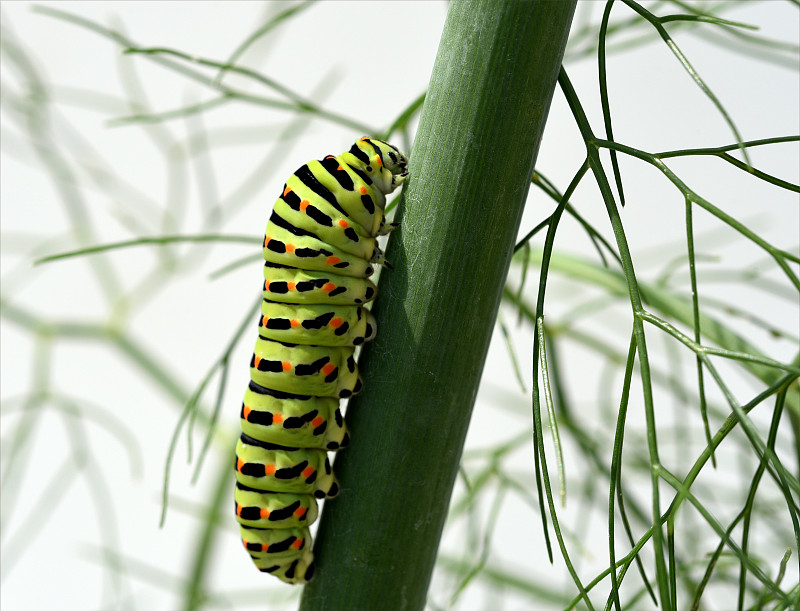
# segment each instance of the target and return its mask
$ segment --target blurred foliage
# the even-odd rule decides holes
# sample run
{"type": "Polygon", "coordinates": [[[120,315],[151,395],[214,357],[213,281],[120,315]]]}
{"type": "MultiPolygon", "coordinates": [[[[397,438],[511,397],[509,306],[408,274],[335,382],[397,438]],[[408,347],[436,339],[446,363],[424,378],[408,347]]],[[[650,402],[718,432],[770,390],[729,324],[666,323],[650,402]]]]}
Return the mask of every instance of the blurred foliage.
{"type": "MultiPolygon", "coordinates": [[[[519,242],[500,317],[512,364],[508,379],[485,383],[496,409],[519,424],[501,444],[466,450],[429,603],[430,609],[475,609],[467,594],[487,591],[484,608],[501,608],[504,595],[540,608],[790,609],[799,607],[800,406],[797,310],[799,285],[797,244],[774,244],[762,234],[759,223],[729,215],[725,202],[702,196],[677,161],[713,157],[762,182],[765,200],[776,190],[800,191],[796,184],[759,167],[749,156],[758,147],[797,146],[800,136],[788,134],[744,141],[734,118],[672,38],[682,30],[730,52],[797,71],[799,45],[772,39],[724,16],[742,2],[580,3],[559,84],[587,151],[575,164],[573,180],[561,188],[537,171],[534,176],[535,195],[552,199],[551,211],[519,242]],[[726,122],[732,137],[727,145],[649,152],[614,138],[606,61],[652,44],[664,44],[726,122]],[[632,253],[620,206],[646,206],[625,196],[622,180],[639,170],[634,162],[644,163],[666,179],[652,189],[673,188],[684,203],[685,235],[682,243],[659,243],[659,227],[652,253],[632,253]],[[542,550],[496,545],[495,534],[510,501],[529,507],[529,520],[518,529],[542,529],[542,550]],[[596,57],[603,125],[592,124],[569,77],[574,66],[596,57]],[[556,248],[557,230],[572,221],[583,228],[597,255],[581,256],[556,248]],[[714,265],[717,250],[737,248],[752,244],[764,254],[747,268],[714,265]],[[705,211],[741,241],[721,244],[713,232],[694,230],[697,210],[705,211]],[[562,578],[529,573],[520,558],[556,564],[562,578]],[[721,281],[756,293],[744,302],[715,294],[721,281]],[[568,358],[577,351],[591,355],[596,371],[575,371],[568,358]],[[765,314],[768,302],[789,303],[794,314],[778,321],[765,314]],[[608,528],[606,549],[588,549],[586,544],[599,524],[608,528]],[[534,465],[530,465],[531,411],[517,387],[532,388],[534,465]],[[608,226],[592,224],[586,211],[602,200],[608,226]],[[530,339],[532,376],[525,375],[520,348],[530,339]],[[577,187],[592,178],[602,196],[597,202],[577,187]],[[597,383],[592,405],[572,397],[585,395],[586,379],[597,383]],[[545,297],[567,304],[545,317],[545,297]],[[460,528],[460,550],[451,549],[448,532],[460,528]]],[[[225,324],[236,331],[189,384],[175,376],[164,355],[132,322],[136,311],[155,302],[174,282],[200,270],[218,278],[261,259],[259,254],[231,258],[215,249],[221,241],[256,246],[260,235],[228,235],[222,229],[272,177],[265,170],[314,119],[397,140],[408,150],[425,95],[409,91],[406,109],[380,127],[325,109],[326,82],[297,93],[239,61],[248,48],[312,7],[312,2],[267,5],[268,14],[227,58],[199,58],[172,47],[141,48],[121,32],[50,5],[34,9],[79,36],[104,36],[127,53],[119,64],[122,92],[114,98],[56,87],[38,69],[34,52],[3,21],[3,152],[38,169],[51,184],[70,230],[20,236],[4,229],[0,313],[4,329],[25,337],[32,347],[28,391],[2,400],[2,577],[7,582],[23,554],[43,552],[38,534],[80,482],[87,488],[86,512],[92,512],[104,546],[90,549],[108,607],[138,607],[134,583],[143,583],[177,596],[184,608],[263,606],[263,587],[239,591],[213,581],[215,536],[235,533],[223,510],[228,502],[230,430],[217,426],[232,352],[253,316],[243,310],[225,324]],[[164,568],[157,558],[127,555],[113,491],[141,474],[142,450],[134,430],[135,410],[121,395],[109,406],[87,387],[85,397],[64,393],[59,384],[60,348],[75,342],[94,345],[110,359],[118,358],[169,399],[174,410],[149,426],[175,426],[170,458],[183,438],[198,478],[205,455],[220,467],[200,504],[169,493],[169,460],[164,481],[164,508],[192,517],[189,546],[193,562],[164,568]],[[268,132],[271,145],[225,198],[217,196],[207,153],[221,142],[246,143],[254,135],[231,130],[212,143],[202,121],[208,110],[244,104],[285,111],[286,121],[268,132]],[[162,153],[168,192],[155,198],[107,162],[59,110],[75,102],[116,124],[137,127],[162,153]],[[65,257],[81,257],[75,280],[100,301],[105,314],[68,315],[25,301],[26,290],[59,273],[65,257]],[[155,110],[131,60],[143,57],[205,88],[210,97],[178,108],[155,110]],[[129,239],[106,241],[87,193],[100,193],[129,239]],[[28,456],[48,453],[48,434],[65,438],[68,450],[45,476],[30,472],[28,456]],[[109,473],[96,445],[106,434],[127,458],[131,473],[109,473]],[[132,256],[143,247],[151,250],[150,269],[131,284],[117,251],[132,256]],[[197,176],[199,217],[188,213],[188,174],[197,176]],[[198,121],[190,139],[180,139],[167,127],[174,121],[198,121]],[[253,94],[240,79],[265,87],[269,94],[253,94]],[[39,493],[22,492],[31,477],[39,493]]],[[[291,606],[298,592],[277,588],[270,608],[291,606]]],[[[797,217],[765,206],[757,211],[780,223],[797,217]]],[[[6,210],[29,202],[3,201],[6,210]]]]}

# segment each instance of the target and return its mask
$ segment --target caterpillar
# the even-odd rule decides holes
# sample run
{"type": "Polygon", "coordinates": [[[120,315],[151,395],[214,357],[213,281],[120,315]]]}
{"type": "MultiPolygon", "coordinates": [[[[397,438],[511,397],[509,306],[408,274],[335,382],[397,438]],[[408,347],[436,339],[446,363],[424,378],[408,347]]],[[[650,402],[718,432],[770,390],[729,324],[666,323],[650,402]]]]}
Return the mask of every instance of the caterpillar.
{"type": "Polygon", "coordinates": [[[390,267],[376,243],[377,236],[388,234],[397,225],[384,221],[385,196],[402,184],[408,175],[406,156],[385,141],[364,137],[342,154],[308,162],[288,177],[267,224],[263,244],[264,269],[263,298],[258,324],[258,336],[250,363],[250,381],[241,406],[240,419],[242,432],[236,446],[235,510],[243,544],[258,570],[275,575],[284,582],[300,585],[312,579],[315,570],[309,526],[319,514],[316,499],[334,498],[340,489],[326,453],[348,446],[349,436],[338,402],[360,391],[362,386],[354,357],[354,348],[374,338],[377,324],[366,306],[376,295],[376,285],[369,280],[375,263],[390,267]]]}

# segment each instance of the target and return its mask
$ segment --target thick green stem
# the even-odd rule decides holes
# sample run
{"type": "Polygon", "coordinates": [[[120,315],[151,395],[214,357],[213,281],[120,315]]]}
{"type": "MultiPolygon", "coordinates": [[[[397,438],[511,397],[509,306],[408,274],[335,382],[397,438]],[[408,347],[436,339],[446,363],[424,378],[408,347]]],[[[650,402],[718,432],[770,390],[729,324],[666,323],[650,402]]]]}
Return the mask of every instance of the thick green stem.
{"type": "Polygon", "coordinates": [[[382,274],[375,311],[379,324],[378,340],[365,349],[361,364],[366,390],[350,404],[347,415],[353,442],[337,459],[334,467],[342,485],[341,497],[326,505],[315,546],[318,568],[316,579],[304,589],[302,610],[423,609],[426,595],[473,406],[574,9],[575,1],[457,1],[451,2],[411,158],[411,171],[399,216],[401,227],[391,239],[387,256],[395,268],[382,274]]]}

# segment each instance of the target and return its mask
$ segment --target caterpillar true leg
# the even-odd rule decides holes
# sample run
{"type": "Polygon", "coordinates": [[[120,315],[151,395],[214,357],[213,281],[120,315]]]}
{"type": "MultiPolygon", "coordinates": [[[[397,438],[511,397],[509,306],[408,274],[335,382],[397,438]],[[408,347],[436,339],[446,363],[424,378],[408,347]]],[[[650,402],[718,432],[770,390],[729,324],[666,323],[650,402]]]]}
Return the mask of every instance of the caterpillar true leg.
{"type": "Polygon", "coordinates": [[[376,297],[376,286],[366,278],[373,273],[372,262],[389,267],[376,243],[376,237],[390,232],[397,224],[384,222],[385,196],[399,186],[408,175],[406,156],[387,142],[365,137],[358,140],[347,152],[306,163],[287,179],[267,225],[263,244],[264,266],[263,302],[258,324],[259,335],[250,363],[250,381],[240,412],[242,434],[236,448],[236,473],[235,508],[244,545],[258,569],[289,583],[304,583],[313,577],[314,561],[308,527],[318,516],[316,498],[332,498],[340,490],[326,453],[346,446],[350,439],[339,406],[339,400],[359,392],[362,386],[353,354],[356,346],[375,337],[376,323],[364,305],[376,297]]]}

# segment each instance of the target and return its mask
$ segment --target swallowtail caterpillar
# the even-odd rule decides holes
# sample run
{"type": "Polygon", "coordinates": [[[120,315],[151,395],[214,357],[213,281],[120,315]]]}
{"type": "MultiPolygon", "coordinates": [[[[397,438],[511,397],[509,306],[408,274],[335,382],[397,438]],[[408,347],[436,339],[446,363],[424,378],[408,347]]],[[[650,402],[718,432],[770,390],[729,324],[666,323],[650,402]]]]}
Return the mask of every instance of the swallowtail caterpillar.
{"type": "Polygon", "coordinates": [[[305,583],[314,576],[314,560],[309,525],[318,517],[317,499],[333,498],[340,490],[326,453],[346,447],[350,439],[339,407],[339,400],[360,392],[362,385],[354,357],[354,348],[375,337],[376,323],[366,306],[376,295],[376,286],[369,279],[373,263],[388,265],[375,240],[395,227],[384,218],[385,197],[403,183],[407,176],[407,158],[393,145],[365,136],[344,153],[308,162],[289,176],[267,224],[263,245],[264,267],[263,301],[258,326],[259,335],[250,364],[250,382],[240,410],[242,433],[236,447],[236,473],[235,506],[243,543],[258,569],[293,584],[305,583]]]}

